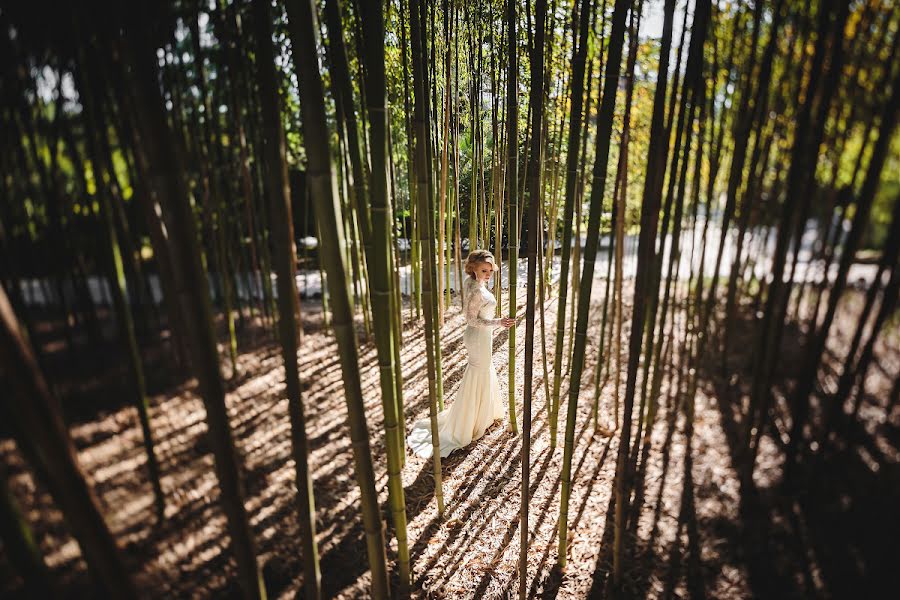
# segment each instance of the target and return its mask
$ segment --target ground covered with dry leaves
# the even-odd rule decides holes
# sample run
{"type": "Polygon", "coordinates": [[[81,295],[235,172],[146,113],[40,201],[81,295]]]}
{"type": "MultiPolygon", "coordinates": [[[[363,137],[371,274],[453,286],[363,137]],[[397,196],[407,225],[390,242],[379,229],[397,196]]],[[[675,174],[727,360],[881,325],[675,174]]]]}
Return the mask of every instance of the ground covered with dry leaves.
{"type": "MultiPolygon", "coordinates": [[[[703,375],[691,428],[672,391],[664,388],[650,454],[639,465],[639,515],[629,528],[625,591],[632,597],[863,597],[894,577],[897,559],[898,415],[885,413],[886,391],[900,369],[897,335],[891,332],[879,346],[879,365],[862,413],[867,424],[859,433],[869,444],[848,444],[812,470],[816,488],[787,491],[780,487],[780,431],[770,432],[763,442],[754,493],[742,495],[734,467],[739,395],[747,375],[735,365],[730,378],[703,375]]],[[[168,502],[165,522],[156,523],[136,414],[126,401],[125,374],[113,346],[72,361],[61,355],[48,365],[65,410],[84,470],[92,479],[113,530],[147,598],[239,596],[207,440],[204,410],[193,380],[175,381],[168,374],[164,349],[148,346],[152,419],[168,502]]],[[[521,436],[513,436],[499,420],[482,439],[442,461],[446,516],[438,519],[430,461],[409,455],[404,471],[415,598],[507,598],[517,594],[521,487],[521,436]]],[[[533,408],[528,586],[533,597],[556,598],[602,597],[609,584],[612,538],[612,491],[618,438],[595,434],[591,418],[593,383],[586,374],[577,410],[567,568],[556,568],[562,446],[551,448],[538,343],[533,408]]],[[[287,409],[279,350],[270,338],[250,328],[244,332],[238,374],[230,380],[228,400],[235,436],[245,469],[246,498],[270,597],[294,597],[301,589],[301,559],[287,409]]],[[[324,327],[319,303],[303,304],[304,332],[299,359],[309,429],[324,596],[340,598],[368,597],[369,578],[336,344],[324,327]]],[[[0,450],[12,491],[23,506],[47,560],[67,597],[80,598],[93,594],[83,558],[43,485],[34,480],[10,437],[1,438],[0,450]]],[[[406,307],[402,350],[407,426],[429,414],[422,321],[410,318],[406,307]]],[[[363,344],[361,374],[380,499],[387,503],[386,457],[374,345],[363,344]]],[[[442,332],[444,390],[451,403],[465,368],[462,315],[452,307],[442,332]]],[[[508,333],[496,332],[494,360],[503,391],[507,392],[508,333]]],[[[525,327],[518,327],[516,383],[517,411],[521,420],[525,327]]],[[[0,593],[21,594],[20,584],[0,550],[0,593]]],[[[601,317],[596,310],[589,334],[587,374],[594,374],[601,317]]],[[[602,386],[599,409],[601,425],[612,426],[612,384],[602,386]]],[[[546,305],[547,349],[552,349],[556,299],[546,305]]],[[[800,360],[787,351],[779,366],[788,387],[791,368],[800,360]]],[[[388,524],[389,560],[396,559],[396,544],[388,524]]],[[[734,344],[748,347],[752,326],[734,344]]],[[[594,299],[602,298],[601,280],[596,281],[594,299]]],[[[567,412],[564,399],[559,422],[563,428],[567,412]]],[[[747,360],[738,350],[733,357],[736,365],[747,360]]],[[[789,330],[786,344],[801,336],[789,330]]]]}

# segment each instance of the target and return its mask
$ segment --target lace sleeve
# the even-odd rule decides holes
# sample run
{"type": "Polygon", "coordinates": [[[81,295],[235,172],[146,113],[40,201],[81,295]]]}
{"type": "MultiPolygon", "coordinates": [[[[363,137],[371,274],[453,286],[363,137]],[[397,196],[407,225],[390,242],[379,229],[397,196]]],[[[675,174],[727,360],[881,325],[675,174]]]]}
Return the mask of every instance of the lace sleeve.
{"type": "Polygon", "coordinates": [[[467,325],[475,327],[496,328],[500,323],[500,318],[488,319],[482,318],[479,314],[481,309],[484,304],[484,298],[477,285],[466,285],[465,317],[467,325]]]}

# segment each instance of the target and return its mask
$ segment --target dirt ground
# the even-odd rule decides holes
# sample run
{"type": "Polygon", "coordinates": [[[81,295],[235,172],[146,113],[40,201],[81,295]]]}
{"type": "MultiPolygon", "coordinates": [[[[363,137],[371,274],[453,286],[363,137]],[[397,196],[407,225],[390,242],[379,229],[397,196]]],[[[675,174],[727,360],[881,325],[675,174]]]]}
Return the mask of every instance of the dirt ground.
{"type": "MultiPolygon", "coordinates": [[[[898,581],[900,406],[889,415],[884,407],[892,381],[900,370],[900,345],[895,331],[882,338],[858,425],[809,468],[808,487],[787,490],[781,483],[781,424],[763,438],[754,488],[742,493],[734,467],[741,391],[748,383],[744,365],[753,325],[740,323],[726,377],[702,373],[692,427],[666,387],[652,435],[652,450],[637,470],[644,491],[634,500],[641,510],[629,529],[625,587],[630,597],[752,598],[870,597],[898,581]]],[[[72,362],[59,355],[50,366],[84,470],[91,476],[112,528],[146,597],[239,597],[212,460],[205,438],[204,410],[192,380],[176,381],[168,373],[165,348],[148,348],[151,413],[167,498],[166,521],[156,523],[136,413],[127,402],[122,365],[116,366],[114,346],[72,362]]],[[[415,598],[505,598],[517,595],[521,488],[521,436],[511,435],[499,420],[481,440],[443,460],[444,519],[437,518],[431,461],[409,455],[403,472],[409,523],[408,528],[415,598]]],[[[567,408],[563,399],[558,448],[551,448],[539,344],[536,350],[533,409],[528,586],[531,596],[545,598],[602,597],[610,581],[612,534],[612,491],[618,438],[594,434],[591,413],[601,314],[596,309],[589,333],[586,371],[577,408],[567,568],[556,568],[563,431],[567,408]]],[[[238,375],[229,382],[228,402],[234,434],[245,468],[246,500],[270,597],[294,597],[302,587],[301,552],[282,365],[274,342],[255,329],[243,332],[238,375]]],[[[298,356],[308,421],[324,596],[340,598],[368,598],[369,578],[336,344],[323,327],[320,304],[303,302],[304,335],[298,356]]],[[[35,482],[11,438],[1,438],[0,451],[12,491],[23,506],[65,598],[95,596],[80,552],[43,485],[35,482]]],[[[402,352],[407,426],[429,414],[422,322],[410,318],[406,307],[402,352]]],[[[386,456],[374,345],[362,345],[361,375],[380,499],[387,502],[386,456]]],[[[445,397],[451,403],[465,368],[462,315],[452,306],[442,332],[445,397]]],[[[801,354],[801,331],[787,331],[775,412],[801,354]]],[[[494,361],[504,394],[507,390],[508,333],[496,332],[494,361]]],[[[21,596],[21,585],[0,549],[0,590],[3,596],[21,596]]],[[[517,331],[516,410],[521,422],[525,321],[517,331]]],[[[613,388],[605,382],[598,402],[601,424],[611,426],[613,388]]],[[[852,334],[853,297],[845,305],[847,328],[830,346],[837,356],[852,334]]],[[[556,319],[555,298],[546,306],[547,348],[551,354],[556,319]]],[[[388,526],[388,560],[396,559],[396,543],[388,526]]],[[[604,287],[596,281],[593,306],[600,307],[604,287]]]]}

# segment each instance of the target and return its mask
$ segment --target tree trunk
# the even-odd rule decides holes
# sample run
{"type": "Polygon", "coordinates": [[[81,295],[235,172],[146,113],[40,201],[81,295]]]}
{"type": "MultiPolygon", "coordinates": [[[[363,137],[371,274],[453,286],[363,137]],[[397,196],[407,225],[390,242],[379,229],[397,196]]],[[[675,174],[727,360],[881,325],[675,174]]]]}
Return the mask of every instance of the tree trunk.
{"type": "Polygon", "coordinates": [[[595,261],[598,250],[601,212],[608,167],[608,160],[616,97],[615,92],[620,74],[626,17],[630,4],[628,0],[616,0],[612,22],[603,94],[598,117],[595,157],[585,249],[585,262],[580,284],[578,311],[571,368],[563,463],[559,527],[559,541],[557,561],[560,567],[565,567],[568,530],[568,506],[571,489],[571,465],[575,442],[575,425],[587,337],[587,331],[595,261]]]}
{"type": "MultiPolygon", "coordinates": [[[[787,183],[774,255],[771,282],[768,288],[765,308],[754,355],[753,374],[749,411],[744,430],[745,457],[740,466],[742,483],[750,483],[762,428],[758,426],[759,420],[767,414],[770,401],[770,383],[784,325],[784,312],[790,293],[791,283],[783,280],[788,250],[792,237],[796,237],[795,221],[799,220],[796,215],[798,202],[802,204],[803,191],[811,181],[816,162],[809,158],[817,155],[824,123],[815,124],[813,109],[821,77],[825,71],[829,23],[835,11],[834,2],[827,2],[820,7],[819,26],[820,34],[816,44],[804,100],[799,110],[787,178],[787,183]]],[[[838,27],[839,45],[848,9],[846,3],[839,3],[838,27]]],[[[833,90],[825,90],[820,101],[825,103],[833,90]]],[[[801,215],[806,211],[800,208],[801,215]]]]}
{"type": "MultiPolygon", "coordinates": [[[[614,587],[622,586],[625,520],[628,513],[630,482],[627,460],[630,441],[632,415],[643,336],[648,295],[656,293],[651,289],[654,264],[654,249],[657,233],[660,197],[668,140],[668,131],[662,128],[663,114],[663,100],[665,93],[666,80],[664,76],[668,62],[666,26],[664,24],[664,36],[663,51],[666,61],[660,60],[660,76],[655,93],[647,166],[647,170],[641,216],[641,227],[638,245],[638,260],[635,281],[626,386],[623,404],[623,421],[617,459],[615,499],[615,526],[613,560],[614,587]]],[[[691,81],[694,77],[693,72],[701,69],[702,55],[711,7],[709,0],[699,0],[695,10],[685,81],[691,81]]]]}
{"type": "Polygon", "coordinates": [[[439,515],[443,516],[444,502],[441,475],[440,439],[437,424],[437,414],[439,406],[437,362],[439,349],[435,332],[437,327],[433,291],[433,285],[436,278],[434,260],[434,240],[432,235],[433,205],[433,190],[429,177],[431,170],[431,159],[429,135],[430,125],[427,97],[428,81],[424,60],[427,55],[427,46],[425,36],[425,7],[417,0],[410,0],[410,32],[412,51],[414,98],[414,111],[413,115],[415,148],[416,192],[418,231],[424,251],[422,289],[425,323],[426,357],[429,385],[429,403],[432,439],[434,447],[433,458],[433,469],[435,484],[435,494],[439,515]]]}
{"type": "Polygon", "coordinates": [[[307,151],[309,188],[322,234],[320,238],[321,257],[326,270],[333,315],[333,327],[340,354],[357,482],[359,486],[369,565],[372,576],[372,595],[376,598],[386,598],[390,595],[386,559],[383,525],[380,514],[359,372],[359,352],[356,343],[345,259],[342,250],[344,243],[343,231],[340,225],[341,213],[333,185],[324,91],[317,63],[318,29],[315,16],[315,4],[310,0],[291,0],[287,5],[292,42],[293,57],[299,80],[305,145],[307,151]]]}
{"type": "MultiPolygon", "coordinates": [[[[518,183],[518,47],[516,4],[515,0],[506,0],[507,8],[508,63],[507,68],[507,132],[506,136],[507,152],[507,164],[506,175],[509,211],[508,223],[509,239],[508,249],[509,267],[509,318],[515,318],[517,310],[516,296],[520,222],[517,197],[518,183]]],[[[509,329],[508,397],[509,417],[508,429],[515,435],[518,431],[515,409],[516,324],[509,329]]]]}
{"type": "MultiPolygon", "coordinates": [[[[268,0],[255,0],[253,4],[257,54],[256,67],[264,132],[263,165],[271,208],[273,235],[273,261],[277,277],[278,313],[278,332],[285,372],[285,384],[291,427],[292,456],[294,460],[302,547],[303,553],[304,593],[307,598],[319,598],[321,594],[321,578],[316,537],[315,503],[312,479],[308,462],[309,446],[306,429],[305,407],[302,399],[297,361],[298,341],[298,325],[296,307],[299,303],[296,285],[296,255],[290,187],[288,176],[277,79],[272,44],[271,18],[268,0]]],[[[292,31],[295,25],[291,19],[292,31]]]]}
{"type": "Polygon", "coordinates": [[[550,419],[551,448],[556,446],[557,419],[562,375],[562,360],[565,329],[565,317],[568,294],[569,261],[572,241],[572,224],[576,192],[576,185],[580,174],[578,170],[584,90],[585,67],[587,56],[590,19],[590,0],[582,0],[578,24],[579,39],[571,60],[572,82],[570,100],[569,125],[566,164],[565,201],[563,216],[563,232],[561,253],[556,335],[553,369],[553,384],[550,419]]]}
{"type": "Polygon", "coordinates": [[[848,272],[855,259],[856,251],[868,222],[871,209],[897,123],[900,106],[900,71],[892,82],[892,93],[881,122],[881,128],[870,159],[867,174],[857,202],[852,226],[843,246],[837,277],[832,286],[826,313],[822,323],[812,335],[812,342],[806,352],[804,365],[791,399],[792,424],[789,443],[786,453],[789,461],[795,458],[808,415],[810,394],[814,392],[819,366],[842,293],[846,285],[848,272]]]}
{"type": "Polygon", "coordinates": [[[177,302],[183,318],[192,366],[198,380],[200,393],[206,408],[210,440],[233,552],[237,559],[239,583],[246,598],[266,598],[265,588],[256,559],[256,550],[244,502],[240,471],[225,403],[225,391],[213,327],[212,311],[207,285],[196,285],[207,280],[200,261],[200,251],[179,146],[172,141],[166,118],[165,106],[157,83],[155,46],[147,37],[147,29],[139,10],[130,17],[121,49],[133,68],[128,87],[131,93],[128,100],[134,113],[135,133],[135,154],[148,188],[147,202],[152,206],[158,203],[166,216],[173,257],[172,261],[175,289],[167,291],[177,302]]]}
{"type": "Polygon", "coordinates": [[[397,538],[401,593],[407,593],[410,581],[409,550],[407,540],[405,495],[401,474],[404,452],[400,429],[405,427],[402,410],[402,390],[394,382],[401,374],[395,351],[401,341],[394,335],[399,330],[394,323],[400,318],[399,307],[392,307],[391,300],[394,296],[393,280],[391,276],[392,208],[388,200],[389,119],[386,111],[385,36],[382,3],[378,0],[367,0],[362,7],[367,78],[366,82],[370,131],[372,169],[370,190],[373,231],[373,242],[371,270],[373,312],[387,447],[387,466],[390,510],[397,538]]]}
{"type": "Polygon", "coordinates": [[[341,11],[337,0],[325,0],[325,23],[327,30],[331,60],[333,67],[333,76],[336,81],[335,90],[338,92],[346,127],[348,150],[352,174],[352,182],[350,186],[350,192],[355,210],[359,216],[359,221],[365,253],[368,261],[371,248],[371,221],[366,200],[368,196],[367,179],[368,166],[363,153],[360,137],[346,47],[344,43],[341,11]]]}
{"type": "Polygon", "coordinates": [[[543,209],[541,190],[542,162],[541,157],[542,141],[541,130],[543,118],[544,30],[547,9],[546,0],[536,0],[535,13],[534,47],[531,54],[531,81],[532,129],[534,133],[531,139],[529,178],[528,224],[528,239],[525,356],[524,370],[523,421],[521,461],[522,472],[520,518],[519,599],[525,600],[527,592],[528,539],[529,533],[528,518],[530,499],[530,477],[531,431],[533,380],[536,278],[541,275],[536,272],[538,245],[539,214],[543,209]]]}
{"type": "Polygon", "coordinates": [[[11,418],[17,443],[37,473],[43,478],[82,551],[92,574],[109,597],[127,599],[136,597],[138,592],[122,559],[120,550],[104,519],[94,492],[86,480],[77,459],[76,451],[61,417],[59,404],[53,396],[38,366],[32,349],[13,311],[4,289],[0,288],[0,358],[12,376],[8,382],[12,384],[15,401],[7,394],[3,395],[3,409],[11,418]]]}

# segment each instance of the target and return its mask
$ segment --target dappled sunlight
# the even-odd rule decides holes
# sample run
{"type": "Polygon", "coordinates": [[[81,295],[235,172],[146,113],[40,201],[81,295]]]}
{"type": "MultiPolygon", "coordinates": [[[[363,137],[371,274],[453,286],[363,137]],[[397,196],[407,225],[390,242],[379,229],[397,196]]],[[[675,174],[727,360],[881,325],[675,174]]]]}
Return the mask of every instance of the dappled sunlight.
{"type": "MultiPolygon", "coordinates": [[[[732,396],[718,396],[722,384],[713,380],[699,386],[688,455],[684,414],[672,412],[677,398],[667,379],[660,392],[660,412],[651,431],[651,450],[638,462],[637,520],[632,527],[636,559],[626,570],[630,581],[646,596],[683,595],[700,580],[710,597],[747,596],[770,585],[759,582],[776,568],[764,554],[745,562],[739,543],[754,509],[743,502],[732,455],[735,435],[740,435],[745,390],[740,371],[729,381],[732,396]],[[691,543],[699,547],[701,571],[696,573],[680,558],[691,543]],[[690,522],[684,519],[685,497],[690,498],[690,522]],[[685,479],[685,464],[691,464],[691,478],[685,479]]],[[[157,524],[136,415],[127,404],[70,427],[82,465],[91,478],[113,530],[150,597],[168,597],[202,589],[211,595],[232,589],[235,564],[230,553],[213,460],[206,441],[205,411],[190,382],[151,398],[151,414],[167,505],[165,521],[157,524]]],[[[437,518],[431,462],[409,454],[403,471],[414,584],[423,594],[453,597],[504,597],[516,590],[521,489],[520,438],[505,430],[505,418],[491,426],[483,438],[443,460],[444,519],[437,518]]],[[[569,518],[568,567],[562,572],[555,566],[558,541],[559,487],[568,392],[565,380],[561,392],[559,448],[550,448],[543,370],[537,361],[533,397],[529,587],[533,595],[577,599],[603,588],[611,566],[611,505],[619,438],[593,433],[594,376],[584,378],[579,398],[569,518]]],[[[291,595],[303,586],[294,468],[280,354],[267,342],[240,355],[239,373],[227,397],[236,446],[243,459],[247,507],[270,588],[277,598],[291,595]]],[[[329,333],[308,324],[298,355],[311,450],[309,459],[314,485],[324,589],[329,596],[355,598],[369,588],[359,502],[336,346],[329,333]]],[[[49,564],[73,590],[87,585],[85,566],[78,548],[45,490],[35,483],[11,440],[1,441],[0,453],[11,468],[10,486],[27,509],[49,564]]],[[[809,531],[816,526],[800,503],[777,504],[770,517],[776,544],[805,556],[806,589],[825,594],[824,566],[817,559],[809,531]]],[[[387,503],[387,476],[379,382],[373,344],[361,344],[361,377],[380,502],[387,503]]],[[[407,425],[429,415],[421,322],[406,322],[402,350],[407,425]]],[[[452,403],[466,362],[461,347],[462,315],[451,307],[443,333],[444,401],[452,403]]],[[[875,438],[874,446],[857,449],[859,461],[877,474],[882,464],[896,464],[897,447],[879,432],[885,417],[867,402],[860,411],[866,428],[875,438]]],[[[762,502],[780,482],[783,462],[779,444],[770,435],[762,436],[754,479],[762,502]]],[[[611,424],[613,405],[612,377],[606,376],[599,400],[599,423],[611,424]]],[[[516,413],[522,414],[524,327],[518,327],[516,413]]],[[[497,335],[494,358],[506,402],[508,351],[497,335]]],[[[589,343],[587,373],[593,373],[598,350],[589,343]]],[[[879,373],[866,384],[883,388],[889,382],[879,373]]],[[[589,330],[599,335],[600,313],[595,310],[589,330]]],[[[397,551],[388,521],[388,557],[397,551]]],[[[548,302],[546,320],[554,323],[556,302],[548,302]]],[[[310,304],[310,321],[321,323],[321,312],[310,304]]],[[[882,345],[879,350],[888,362],[898,357],[882,345]]],[[[548,345],[555,331],[548,328],[548,345]]]]}
{"type": "Polygon", "coordinates": [[[143,2],[128,9],[100,0],[85,13],[72,3],[5,3],[0,18],[0,441],[0,597],[117,598],[513,598],[882,598],[896,591],[900,492],[900,12],[891,2],[661,0],[312,2],[143,2]],[[483,284],[494,291],[497,310],[476,306],[469,291],[483,284]],[[420,426],[450,407],[449,438],[420,426]],[[447,457],[421,458],[440,445],[447,457]]]}

